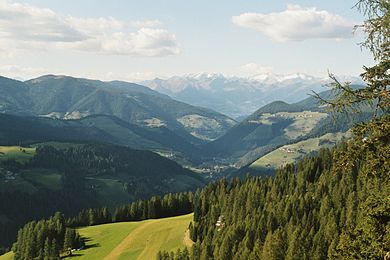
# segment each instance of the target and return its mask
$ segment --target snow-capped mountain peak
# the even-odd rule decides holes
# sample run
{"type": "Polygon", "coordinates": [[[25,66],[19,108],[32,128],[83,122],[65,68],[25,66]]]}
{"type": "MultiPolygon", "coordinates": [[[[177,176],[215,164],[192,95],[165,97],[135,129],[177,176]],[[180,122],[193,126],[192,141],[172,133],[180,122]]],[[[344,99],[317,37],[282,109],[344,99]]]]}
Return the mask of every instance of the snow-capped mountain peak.
{"type": "MultiPolygon", "coordinates": [[[[142,82],[140,83],[167,95],[184,102],[199,106],[207,107],[228,115],[232,117],[236,117],[251,113],[260,107],[270,102],[279,100],[291,103],[299,101],[305,98],[312,90],[319,92],[326,90],[325,85],[331,81],[326,77],[317,77],[301,73],[285,75],[268,73],[264,73],[249,77],[226,76],[222,74],[214,73],[197,73],[195,74],[188,74],[181,76],[175,76],[165,79],[156,79],[142,82]]],[[[350,81],[356,83],[362,82],[356,77],[341,77],[342,81],[350,81]]]]}

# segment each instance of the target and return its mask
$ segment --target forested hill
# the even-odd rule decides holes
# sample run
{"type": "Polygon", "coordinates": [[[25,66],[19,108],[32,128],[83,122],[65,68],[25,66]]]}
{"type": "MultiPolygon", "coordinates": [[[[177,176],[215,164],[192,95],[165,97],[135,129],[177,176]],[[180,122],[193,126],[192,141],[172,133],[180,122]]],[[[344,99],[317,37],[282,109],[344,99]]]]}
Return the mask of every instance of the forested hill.
{"type": "Polygon", "coordinates": [[[26,146],[36,143],[53,141],[62,142],[98,142],[126,146],[136,149],[165,151],[171,153],[176,153],[187,158],[194,160],[199,156],[198,149],[179,135],[165,127],[151,128],[143,127],[128,123],[114,116],[102,115],[94,115],[75,120],[65,120],[37,117],[30,117],[5,114],[0,114],[0,145],[22,145],[26,146]]]}
{"type": "Polygon", "coordinates": [[[36,116],[42,116],[65,119],[78,119],[86,116],[99,114],[115,116],[126,122],[140,126],[152,128],[164,126],[189,142],[196,143],[201,143],[205,140],[212,140],[220,136],[235,123],[233,119],[209,109],[192,106],[175,100],[141,85],[118,81],[108,82],[63,76],[46,75],[38,78],[23,82],[6,78],[0,77],[0,113],[36,116]]]}
{"type": "Polygon", "coordinates": [[[289,165],[279,170],[276,176],[268,178],[249,177],[244,180],[234,179],[230,182],[225,180],[210,184],[194,198],[194,223],[190,225],[191,238],[196,242],[190,252],[180,251],[174,256],[165,251],[160,253],[157,259],[182,259],[177,257],[196,259],[382,259],[390,249],[390,175],[389,141],[381,145],[379,139],[389,139],[389,124],[371,138],[343,144],[333,151],[322,149],[316,157],[308,157],[294,165],[289,165]]]}

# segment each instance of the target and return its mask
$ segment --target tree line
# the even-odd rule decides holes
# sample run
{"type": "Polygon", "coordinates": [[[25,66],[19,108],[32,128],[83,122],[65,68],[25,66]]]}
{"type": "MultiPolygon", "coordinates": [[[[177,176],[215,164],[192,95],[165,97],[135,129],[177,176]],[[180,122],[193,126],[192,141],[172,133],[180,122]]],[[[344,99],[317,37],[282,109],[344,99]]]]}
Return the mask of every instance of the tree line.
{"type": "Polygon", "coordinates": [[[129,221],[139,221],[143,220],[177,216],[191,213],[193,210],[193,203],[192,203],[194,195],[192,192],[184,192],[182,193],[168,194],[162,197],[158,196],[154,196],[147,200],[139,200],[123,206],[117,207],[114,211],[114,215],[111,214],[107,207],[99,208],[91,208],[82,210],[75,216],[67,219],[67,225],[70,227],[78,227],[96,225],[110,223],[129,221]]]}

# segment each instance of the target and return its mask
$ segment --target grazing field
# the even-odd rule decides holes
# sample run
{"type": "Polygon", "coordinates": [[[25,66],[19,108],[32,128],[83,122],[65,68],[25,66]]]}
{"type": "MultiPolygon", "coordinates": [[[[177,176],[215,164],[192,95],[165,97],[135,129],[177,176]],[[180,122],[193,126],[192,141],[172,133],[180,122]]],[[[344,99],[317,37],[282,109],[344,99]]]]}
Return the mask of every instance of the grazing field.
{"type": "Polygon", "coordinates": [[[286,164],[295,162],[313,151],[317,151],[321,148],[330,147],[336,144],[336,142],[340,140],[344,137],[348,137],[350,133],[329,133],[317,138],[311,138],[294,144],[288,145],[283,146],[267,154],[260,158],[250,165],[250,168],[254,169],[269,168],[279,168],[286,164]]]}
{"type": "Polygon", "coordinates": [[[277,118],[293,119],[293,123],[284,130],[285,136],[292,140],[298,138],[299,136],[303,136],[309,133],[316,125],[319,121],[327,117],[326,113],[307,111],[301,112],[280,112],[273,114],[268,113],[262,114],[260,119],[256,122],[264,124],[269,125],[273,124],[273,119],[277,118]]]}
{"type": "Polygon", "coordinates": [[[16,146],[0,146],[0,160],[13,159],[17,160],[18,161],[23,161],[27,160],[32,157],[35,153],[35,148],[31,148],[16,146]]]}
{"type": "Polygon", "coordinates": [[[86,249],[76,252],[72,259],[155,259],[157,253],[161,250],[167,250],[169,251],[190,246],[192,241],[186,235],[187,228],[193,217],[192,213],[187,215],[169,218],[148,220],[137,222],[128,222],[116,223],[80,228],[79,233],[87,239],[87,244],[86,249]]]}

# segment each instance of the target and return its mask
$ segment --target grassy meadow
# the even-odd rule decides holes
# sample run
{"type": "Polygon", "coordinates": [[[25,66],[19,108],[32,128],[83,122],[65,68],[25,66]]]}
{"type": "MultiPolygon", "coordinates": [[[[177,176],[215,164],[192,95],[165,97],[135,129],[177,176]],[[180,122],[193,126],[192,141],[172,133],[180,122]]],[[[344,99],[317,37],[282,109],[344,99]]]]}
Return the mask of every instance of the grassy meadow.
{"type": "MultiPolygon", "coordinates": [[[[148,260],[155,259],[159,250],[175,251],[179,248],[192,245],[192,241],[189,239],[187,230],[189,224],[193,218],[193,214],[189,214],[181,216],[159,219],[148,220],[136,222],[127,222],[115,223],[86,227],[78,229],[80,235],[87,239],[86,248],[82,250],[74,252],[72,257],[67,257],[70,259],[83,259],[87,260],[104,259],[141,259],[148,260]]],[[[8,260],[13,259],[13,252],[0,256],[0,260],[8,260]]]]}
{"type": "Polygon", "coordinates": [[[76,252],[72,259],[155,259],[157,253],[161,250],[175,250],[189,246],[191,241],[186,236],[186,230],[193,217],[192,214],[182,216],[159,219],[148,220],[136,222],[127,222],[107,224],[82,228],[78,230],[81,235],[87,239],[87,244],[86,249],[76,252]]]}

